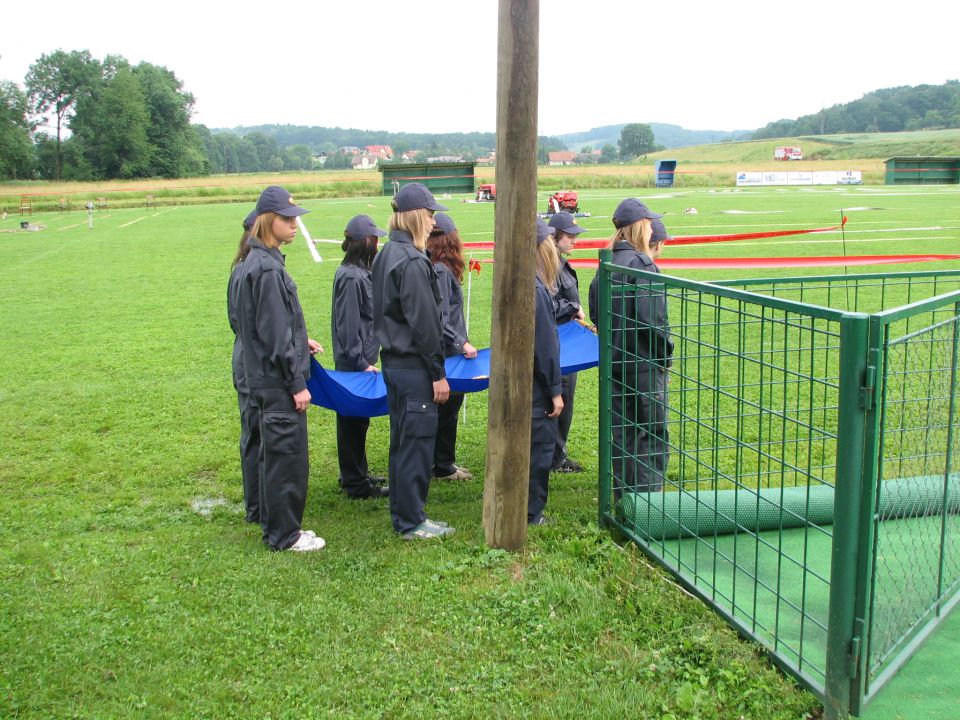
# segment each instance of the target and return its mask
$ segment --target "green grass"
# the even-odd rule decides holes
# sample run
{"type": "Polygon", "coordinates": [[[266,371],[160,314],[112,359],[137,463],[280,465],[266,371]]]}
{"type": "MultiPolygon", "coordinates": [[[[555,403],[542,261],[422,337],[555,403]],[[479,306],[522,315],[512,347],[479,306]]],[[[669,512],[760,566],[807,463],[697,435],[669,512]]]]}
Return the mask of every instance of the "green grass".
{"type": "MultiPolygon", "coordinates": [[[[392,533],[385,501],[351,502],[338,493],[333,414],[315,407],[310,411],[311,482],[304,524],[327,538],[329,548],[314,556],[270,554],[242,518],[236,397],[229,378],[231,335],[225,317],[225,283],[247,204],[102,211],[90,231],[82,213],[34,215],[41,232],[18,232],[19,216],[0,223],[2,329],[0,456],[0,717],[34,718],[207,717],[550,717],[799,718],[819,711],[816,701],[785,678],[698,602],[687,596],[631,547],[620,547],[596,527],[596,371],[581,373],[571,450],[588,472],[553,479],[548,509],[559,522],[531,532],[527,551],[515,555],[485,549],[481,524],[482,481],[433,485],[427,511],[459,528],[455,538],[438,544],[402,544],[392,533]],[[224,500],[206,516],[193,509],[195,500],[224,500]]],[[[957,193],[949,188],[898,189],[892,194],[857,188],[844,190],[676,191],[650,198],[674,234],[751,231],[774,225],[835,225],[840,206],[884,206],[852,215],[847,237],[872,241],[848,246],[848,252],[952,252],[958,245],[957,193]],[[922,227],[945,229],[885,234],[853,231],[922,227]],[[726,215],[727,209],[779,210],[777,215],[726,215]],[[689,205],[699,207],[696,217],[678,214],[689,205]]],[[[314,339],[329,344],[330,291],[340,249],[321,244],[324,263],[314,264],[299,238],[286,254],[314,339]]],[[[362,211],[386,224],[387,198],[308,201],[307,226],[315,238],[338,238],[349,216],[362,211]]],[[[671,255],[841,254],[840,236],[816,236],[830,242],[671,248],[671,255]]],[[[458,459],[482,478],[486,435],[486,397],[471,394],[458,459]]],[[[489,344],[492,265],[473,279],[471,338],[479,348],[489,344]]],[[[582,192],[589,237],[606,237],[615,203],[634,190],[582,192]]],[[[492,237],[493,206],[462,204],[447,202],[467,241],[492,237]]],[[[369,449],[373,469],[386,471],[387,423],[383,417],[373,421],[369,449]]],[[[579,272],[584,292],[593,272],[579,272]]]]}

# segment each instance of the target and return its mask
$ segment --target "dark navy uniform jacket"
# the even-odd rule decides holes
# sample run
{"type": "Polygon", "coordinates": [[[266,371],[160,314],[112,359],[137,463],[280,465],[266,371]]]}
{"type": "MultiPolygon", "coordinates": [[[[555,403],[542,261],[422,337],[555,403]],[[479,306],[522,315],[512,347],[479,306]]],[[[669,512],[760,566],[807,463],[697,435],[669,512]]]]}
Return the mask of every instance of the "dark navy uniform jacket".
{"type": "Polygon", "coordinates": [[[555,314],[557,324],[562,324],[570,321],[576,317],[577,313],[581,308],[577,274],[566,258],[562,257],[557,283],[559,288],[554,298],[555,314]]]}
{"type": "Polygon", "coordinates": [[[310,374],[309,362],[310,358],[304,317],[297,293],[297,287],[285,270],[284,257],[277,248],[267,248],[255,238],[250,238],[251,251],[243,263],[237,280],[236,299],[245,376],[251,390],[262,388],[284,388],[292,395],[304,390],[310,374]]]}
{"type": "Polygon", "coordinates": [[[539,277],[536,278],[535,299],[534,369],[533,374],[533,403],[535,407],[543,407],[552,410],[552,398],[561,394],[560,348],[554,311],[554,304],[550,294],[539,277]]]}
{"type": "MultiPolygon", "coordinates": [[[[614,273],[610,280],[615,284],[638,284],[638,290],[621,298],[613,297],[613,349],[612,360],[615,365],[628,365],[632,360],[646,361],[665,368],[672,365],[673,344],[667,317],[666,296],[663,291],[652,288],[649,283],[614,273]]],[[[659,274],[659,269],[649,256],[637,250],[628,241],[618,241],[613,248],[612,263],[659,274]]],[[[598,297],[599,273],[591,283],[589,290],[590,319],[597,326],[599,317],[598,297]]]]}
{"type": "Polygon", "coordinates": [[[393,231],[375,259],[372,274],[375,336],[381,347],[381,359],[384,367],[425,369],[433,382],[445,378],[441,309],[442,301],[437,274],[427,255],[416,248],[410,235],[402,231],[393,231]]]}
{"type": "Polygon", "coordinates": [[[249,392],[245,376],[242,351],[242,341],[240,335],[240,323],[237,293],[240,275],[243,267],[243,260],[233,268],[228,282],[227,295],[227,309],[229,325],[235,336],[232,357],[233,380],[235,389],[239,392],[249,392]]]}
{"type": "Polygon", "coordinates": [[[468,341],[466,329],[462,288],[454,273],[443,263],[434,263],[433,266],[437,274],[442,301],[441,311],[442,319],[442,330],[444,345],[444,356],[448,357],[463,354],[463,345],[468,341]]]}
{"type": "Polygon", "coordinates": [[[363,371],[377,362],[379,347],[374,334],[373,289],[370,269],[353,264],[340,264],[334,277],[331,323],[331,331],[335,368],[342,371],[363,371]]]}

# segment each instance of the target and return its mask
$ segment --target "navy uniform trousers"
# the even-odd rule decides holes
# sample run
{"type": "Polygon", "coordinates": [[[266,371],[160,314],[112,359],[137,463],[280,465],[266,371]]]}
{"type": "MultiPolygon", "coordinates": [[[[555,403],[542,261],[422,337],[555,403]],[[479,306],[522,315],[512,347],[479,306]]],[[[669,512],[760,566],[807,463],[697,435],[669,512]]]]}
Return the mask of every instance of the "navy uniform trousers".
{"type": "Polygon", "coordinates": [[[370,423],[370,418],[347,416],[336,413],[337,450],[340,473],[339,482],[345,493],[352,497],[365,497],[370,489],[370,482],[368,478],[368,464],[366,452],[366,439],[370,423]]]}
{"type": "Polygon", "coordinates": [[[558,436],[552,462],[552,467],[557,468],[568,458],[567,447],[567,441],[573,417],[574,401],[577,379],[577,372],[561,376],[561,390],[564,406],[558,419],[558,436]]]}
{"type": "Polygon", "coordinates": [[[667,374],[657,365],[643,364],[638,368],[625,373],[622,368],[614,367],[613,376],[612,418],[614,439],[613,448],[613,475],[615,496],[619,498],[622,492],[654,492],[662,489],[669,458],[669,437],[667,419],[667,374]]]}
{"type": "Polygon", "coordinates": [[[429,373],[424,369],[382,367],[382,373],[386,385],[390,421],[389,478],[389,495],[392,524],[396,532],[403,534],[411,531],[426,520],[425,506],[432,474],[434,449],[438,423],[438,407],[433,401],[433,384],[429,373]]]}
{"type": "Polygon", "coordinates": [[[549,478],[559,434],[558,425],[558,418],[548,418],[547,414],[553,407],[546,408],[542,402],[535,399],[532,408],[530,463],[527,522],[534,522],[542,515],[547,503],[549,478]]]}
{"type": "Polygon", "coordinates": [[[261,388],[254,390],[253,395],[261,415],[260,429],[262,437],[260,487],[261,522],[264,532],[264,541],[274,550],[283,550],[294,544],[298,539],[306,500],[309,469],[306,413],[297,412],[292,396],[283,388],[261,388]]]}
{"type": "Polygon", "coordinates": [[[259,408],[250,393],[245,389],[238,388],[238,399],[241,429],[239,443],[246,521],[261,523],[260,490],[261,417],[259,408]]]}
{"type": "Polygon", "coordinates": [[[458,426],[458,414],[464,402],[464,394],[451,392],[447,402],[438,406],[438,426],[433,461],[433,474],[439,477],[445,477],[455,473],[456,445],[458,426]]]}

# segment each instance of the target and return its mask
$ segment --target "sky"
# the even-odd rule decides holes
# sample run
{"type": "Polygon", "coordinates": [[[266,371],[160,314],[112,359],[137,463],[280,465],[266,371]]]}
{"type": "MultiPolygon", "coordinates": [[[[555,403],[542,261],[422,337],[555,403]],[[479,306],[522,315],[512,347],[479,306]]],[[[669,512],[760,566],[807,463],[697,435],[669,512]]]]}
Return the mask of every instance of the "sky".
{"type": "MultiPolygon", "coordinates": [[[[275,124],[334,126],[397,132],[491,132],[495,130],[498,3],[494,0],[330,0],[227,3],[173,0],[157,3],[48,1],[31,23],[12,26],[0,45],[0,78],[21,84],[30,65],[46,52],[87,49],[98,59],[118,53],[134,64],[145,61],[171,69],[196,99],[193,121],[213,128],[275,124]]],[[[668,123],[698,130],[747,130],[859,98],[869,91],[902,85],[937,84],[960,77],[955,44],[960,8],[957,0],[915,0],[908,2],[841,0],[804,2],[687,0],[540,0],[539,127],[541,134],[556,135],[627,122],[668,123]]]]}

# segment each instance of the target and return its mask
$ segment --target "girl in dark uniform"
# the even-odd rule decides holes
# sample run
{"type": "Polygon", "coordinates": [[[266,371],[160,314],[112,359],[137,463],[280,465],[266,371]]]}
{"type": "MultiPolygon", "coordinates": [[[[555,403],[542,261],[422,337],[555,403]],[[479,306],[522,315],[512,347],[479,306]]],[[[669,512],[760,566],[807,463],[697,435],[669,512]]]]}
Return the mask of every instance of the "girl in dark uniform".
{"type": "Polygon", "coordinates": [[[296,218],[308,211],[296,205],[289,193],[277,186],[270,186],[259,196],[249,252],[239,274],[236,293],[240,335],[246,381],[260,414],[261,443],[260,510],[265,542],[274,550],[315,551],[323,548],[326,542],[310,531],[301,531],[301,524],[306,499],[309,468],[306,413],[311,395],[306,388],[310,355],[320,349],[307,335],[296,286],[286,271],[280,247],[293,241],[297,231],[296,218]]]}
{"type": "Polygon", "coordinates": [[[232,264],[227,293],[228,320],[235,337],[232,356],[233,384],[238,394],[241,428],[239,444],[246,521],[253,523],[260,523],[260,495],[259,484],[261,443],[260,428],[260,414],[246,381],[242,352],[242,344],[239,332],[239,315],[236,303],[236,291],[243,262],[251,249],[248,243],[256,217],[255,209],[243,220],[243,231],[237,253],[232,264]]]}
{"type": "MultiPolygon", "coordinates": [[[[612,283],[636,285],[637,290],[613,301],[612,333],[613,341],[612,361],[613,465],[614,494],[618,499],[624,490],[635,492],[658,491],[662,489],[669,457],[667,374],[672,363],[673,343],[670,337],[665,294],[644,281],[614,274],[612,283]]],[[[660,273],[655,261],[662,253],[667,234],[658,214],[652,212],[636,198],[629,198],[619,204],[612,218],[617,230],[610,242],[614,264],[660,273]]],[[[607,319],[598,317],[598,278],[594,277],[589,290],[590,315],[594,324],[607,319]]]]}
{"type": "MultiPolygon", "coordinates": [[[[478,352],[467,340],[462,287],[465,264],[462,254],[462,244],[456,227],[451,218],[442,212],[434,216],[435,226],[427,241],[427,251],[437,274],[442,301],[441,311],[444,354],[446,358],[462,355],[468,358],[475,358],[478,352]]],[[[456,464],[456,447],[458,416],[464,397],[462,393],[451,393],[450,398],[438,408],[438,428],[435,445],[433,464],[433,476],[445,480],[469,480],[473,477],[468,469],[456,464]]]]}
{"type": "Polygon", "coordinates": [[[449,399],[449,387],[445,374],[441,313],[442,299],[436,272],[425,253],[427,239],[434,225],[433,212],[447,209],[437,203],[428,189],[419,183],[410,183],[399,190],[392,203],[394,211],[389,223],[390,239],[376,256],[372,272],[375,335],[381,347],[381,366],[386,385],[390,422],[389,485],[391,517],[395,531],[408,540],[437,538],[452,534],[454,529],[426,518],[425,505],[430,483],[437,426],[437,408],[449,399]]]}
{"type": "MultiPolygon", "coordinates": [[[[377,252],[378,238],[387,235],[367,215],[357,215],[346,225],[342,247],[345,255],[335,274],[332,305],[332,335],[335,369],[339,371],[362,372],[376,372],[379,347],[374,335],[373,300],[371,269],[377,252]]],[[[340,486],[350,498],[361,499],[388,496],[388,490],[374,483],[369,473],[365,444],[370,422],[368,417],[350,417],[337,413],[337,441],[340,486]]]]}
{"type": "Polygon", "coordinates": [[[561,392],[560,353],[553,299],[559,268],[559,259],[552,235],[553,230],[538,218],[537,223],[537,268],[535,296],[535,323],[531,439],[528,508],[528,524],[541,525],[547,522],[543,512],[547,502],[549,476],[558,436],[558,419],[563,409],[563,400],[561,392]]]}
{"type": "MultiPolygon", "coordinates": [[[[566,258],[573,250],[577,236],[586,229],[577,225],[573,215],[567,212],[556,212],[550,220],[548,225],[554,229],[554,239],[560,259],[560,264],[557,281],[557,291],[554,297],[556,320],[558,325],[577,320],[584,320],[585,314],[581,306],[577,274],[566,258]]],[[[580,463],[569,457],[567,450],[567,441],[573,417],[574,400],[577,380],[577,372],[562,376],[562,391],[564,406],[558,421],[558,439],[552,463],[552,471],[559,473],[577,473],[583,470],[580,463]]]]}

